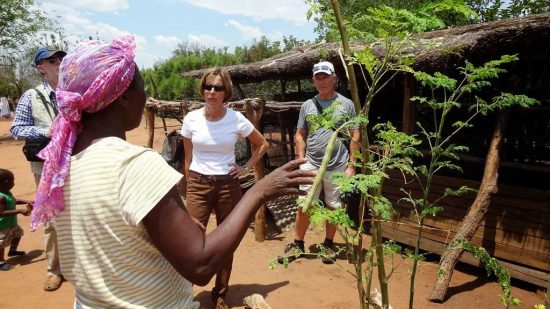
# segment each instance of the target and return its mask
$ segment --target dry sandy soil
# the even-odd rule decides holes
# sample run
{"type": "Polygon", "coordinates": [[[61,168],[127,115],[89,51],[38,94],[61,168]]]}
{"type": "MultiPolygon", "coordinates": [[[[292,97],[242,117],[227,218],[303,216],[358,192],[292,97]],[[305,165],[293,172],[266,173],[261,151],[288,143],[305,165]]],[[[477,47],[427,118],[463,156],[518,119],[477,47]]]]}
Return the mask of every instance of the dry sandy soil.
{"type": "MultiPolygon", "coordinates": [[[[268,269],[268,262],[278,255],[287,243],[293,239],[292,231],[283,233],[270,229],[267,240],[261,243],[254,241],[254,233],[251,227],[246,234],[235,255],[230,291],[227,300],[229,307],[243,308],[243,297],[255,293],[260,293],[273,308],[359,308],[354,279],[347,273],[353,269],[344,258],[336,265],[325,265],[315,259],[301,259],[291,264],[288,269],[279,267],[274,270],[268,269]]],[[[9,258],[8,262],[16,266],[11,270],[0,274],[0,308],[72,308],[74,296],[74,287],[66,281],[59,290],[54,292],[46,292],[41,289],[46,276],[46,265],[43,247],[43,231],[29,232],[29,217],[19,216],[19,223],[26,231],[19,248],[28,252],[25,257],[9,258]]],[[[486,278],[485,273],[476,269],[461,265],[454,274],[448,294],[448,300],[443,304],[432,304],[427,299],[433,286],[437,264],[425,262],[421,264],[417,278],[415,308],[502,308],[498,297],[501,293],[497,284],[486,278]]],[[[16,197],[33,200],[35,186],[29,167],[21,152],[22,142],[12,140],[9,134],[10,120],[0,119],[0,167],[10,169],[16,176],[16,184],[13,192],[16,197]]],[[[390,298],[394,309],[406,308],[408,300],[408,278],[410,262],[399,260],[394,261],[399,265],[390,280],[390,298]]],[[[514,281],[513,293],[523,301],[521,308],[530,308],[544,301],[542,296],[534,292],[534,287],[514,281]]],[[[195,299],[200,302],[202,308],[214,308],[210,302],[209,292],[213,285],[212,282],[204,287],[195,287],[194,291],[195,299]]],[[[144,121],[140,127],[128,133],[128,140],[137,145],[146,145],[146,131],[144,121]]],[[[323,240],[324,232],[310,228],[306,240],[306,249],[323,240]]],[[[154,147],[158,152],[161,148],[163,136],[161,129],[157,129],[154,147]]],[[[209,231],[216,225],[211,222],[209,231]]],[[[341,238],[336,238],[336,243],[341,243],[341,238]]]]}

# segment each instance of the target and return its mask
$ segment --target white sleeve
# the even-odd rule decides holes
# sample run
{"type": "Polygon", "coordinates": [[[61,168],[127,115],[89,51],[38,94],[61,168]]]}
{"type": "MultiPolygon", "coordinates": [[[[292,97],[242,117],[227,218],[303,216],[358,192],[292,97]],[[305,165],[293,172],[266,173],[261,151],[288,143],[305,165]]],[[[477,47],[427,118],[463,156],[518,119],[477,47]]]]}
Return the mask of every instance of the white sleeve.
{"type": "Polygon", "coordinates": [[[137,226],[142,220],[158,203],[181,179],[182,175],[168,165],[160,155],[151,149],[140,153],[126,160],[122,165],[119,181],[119,200],[122,207],[122,212],[125,222],[132,226],[137,226]]]}
{"type": "Polygon", "coordinates": [[[254,129],[255,129],[253,125],[245,116],[238,112],[236,112],[238,123],[239,134],[243,137],[246,137],[252,133],[254,129]]]}
{"type": "Polygon", "coordinates": [[[187,138],[191,138],[192,136],[191,125],[192,119],[191,121],[192,115],[193,114],[189,113],[184,117],[183,121],[182,126],[180,133],[183,136],[187,138]]]}

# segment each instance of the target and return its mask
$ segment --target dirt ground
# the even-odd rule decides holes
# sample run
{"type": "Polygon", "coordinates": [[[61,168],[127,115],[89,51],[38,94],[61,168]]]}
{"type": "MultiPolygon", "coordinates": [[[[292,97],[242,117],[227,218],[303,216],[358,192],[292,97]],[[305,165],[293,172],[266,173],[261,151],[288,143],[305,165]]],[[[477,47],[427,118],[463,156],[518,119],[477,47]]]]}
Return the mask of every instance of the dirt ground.
{"type": "MultiPolygon", "coordinates": [[[[293,235],[292,231],[281,233],[269,228],[268,240],[261,243],[255,241],[252,226],[245,236],[235,255],[230,290],[226,301],[230,307],[244,308],[242,300],[245,296],[255,293],[260,293],[273,308],[359,308],[354,278],[347,272],[354,269],[345,259],[340,259],[336,265],[326,265],[315,259],[300,259],[294,262],[286,269],[279,267],[274,270],[269,270],[268,263],[281,253],[286,243],[292,241],[293,235]]],[[[41,288],[46,277],[46,266],[43,243],[43,231],[29,232],[29,217],[19,216],[19,222],[26,232],[18,249],[28,251],[26,256],[6,259],[15,266],[12,270],[0,273],[0,308],[71,308],[74,300],[74,287],[66,281],[59,290],[54,292],[46,292],[41,288]]],[[[417,275],[415,308],[498,308],[503,306],[499,303],[500,289],[496,283],[486,277],[485,273],[475,268],[460,265],[454,273],[448,295],[448,300],[443,304],[434,304],[428,301],[435,279],[437,264],[425,262],[420,267],[417,275]]],[[[30,169],[21,152],[22,142],[12,140],[9,133],[10,120],[0,119],[0,167],[10,169],[16,175],[16,184],[13,192],[16,197],[33,200],[35,186],[30,169]]],[[[408,303],[408,281],[410,262],[399,259],[395,260],[397,266],[390,280],[390,298],[394,309],[406,308],[408,303]]],[[[513,294],[521,299],[522,303],[518,308],[532,308],[536,304],[544,303],[543,295],[535,293],[535,287],[513,280],[513,294]]],[[[213,308],[209,297],[213,282],[206,286],[194,288],[195,299],[200,302],[202,308],[213,308]]],[[[138,145],[145,145],[147,140],[145,124],[143,120],[140,127],[128,133],[128,141],[138,145]]],[[[316,229],[310,229],[306,238],[306,250],[324,238],[324,232],[316,229]]],[[[160,151],[163,138],[162,129],[157,128],[153,149],[160,151]]],[[[215,225],[212,221],[208,228],[210,231],[215,225]]],[[[341,239],[337,237],[334,242],[341,243],[341,239]]],[[[157,127],[162,122],[157,121],[157,127]]]]}

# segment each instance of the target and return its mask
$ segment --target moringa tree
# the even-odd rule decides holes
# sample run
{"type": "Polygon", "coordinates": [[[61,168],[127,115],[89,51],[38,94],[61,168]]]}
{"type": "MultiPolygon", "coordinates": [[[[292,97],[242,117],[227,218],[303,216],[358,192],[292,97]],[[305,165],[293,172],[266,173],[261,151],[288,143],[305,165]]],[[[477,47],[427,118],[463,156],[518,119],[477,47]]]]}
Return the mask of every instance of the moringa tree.
{"type": "MultiPolygon", "coordinates": [[[[381,221],[391,221],[395,210],[391,202],[381,193],[389,169],[395,169],[417,180],[423,192],[422,197],[416,198],[405,191],[404,201],[412,205],[418,236],[415,252],[407,256],[414,261],[410,277],[409,308],[414,306],[415,275],[419,261],[423,258],[419,248],[425,216],[435,216],[441,209],[437,202],[448,196],[457,196],[471,191],[464,187],[454,190],[447,189],[442,196],[435,199],[430,198],[432,178],[443,169],[461,170],[455,162],[458,153],[466,151],[466,147],[453,144],[453,138],[458,132],[471,126],[471,122],[475,117],[514,105],[529,106],[537,102],[526,97],[507,94],[502,94],[486,101],[478,97],[475,102],[469,102],[468,98],[480,90],[491,85],[490,81],[504,71],[501,66],[517,59],[513,56],[508,56],[477,66],[467,62],[460,70],[462,79],[455,79],[439,73],[429,74],[414,70],[411,65],[415,57],[407,52],[407,47],[414,43],[410,38],[413,33],[444,26],[444,21],[434,14],[472,16],[470,10],[463,6],[454,6],[454,1],[442,1],[413,12],[384,6],[369,8],[363,20],[370,25],[371,33],[363,35],[371,41],[364,50],[353,55],[349,53],[345,23],[339,11],[337,0],[332,0],[335,21],[342,39],[343,59],[348,75],[353,99],[358,97],[353,93],[358,89],[352,78],[354,64],[358,64],[365,82],[367,94],[362,106],[356,101],[357,117],[346,121],[344,125],[334,129],[333,142],[337,137],[337,132],[345,132],[346,125],[361,124],[363,134],[365,126],[369,124],[369,111],[374,98],[398,73],[411,73],[431,95],[415,97],[415,103],[433,112],[433,123],[428,128],[420,124],[421,136],[410,136],[397,130],[391,123],[377,124],[372,127],[377,136],[362,135],[361,153],[357,155],[361,172],[353,177],[335,176],[333,180],[344,192],[355,190],[361,191],[359,219],[367,212],[371,213],[372,236],[370,250],[363,250],[364,221],[360,219],[356,231],[350,230],[350,221],[344,212],[327,212],[319,207],[312,207],[312,222],[326,220],[338,226],[346,245],[346,249],[355,266],[355,275],[361,307],[366,308],[370,306],[389,308],[388,280],[394,269],[385,269],[385,257],[395,255],[400,249],[393,243],[382,243],[381,221]],[[381,302],[376,302],[370,291],[374,266],[378,271],[378,278],[381,289],[381,302]],[[428,164],[417,164],[413,157],[421,155],[419,149],[420,144],[429,145],[428,164]],[[470,114],[463,120],[450,123],[449,116],[458,110],[466,108],[470,114]],[[374,48],[383,50],[382,55],[375,55],[374,48]]],[[[321,166],[311,192],[315,192],[329,158],[331,149],[329,144],[325,161],[321,166]]],[[[330,127],[336,122],[325,114],[313,121],[320,126],[330,127]]],[[[303,211],[308,211],[313,202],[311,193],[302,203],[303,211]]],[[[514,303],[509,291],[505,291],[507,301],[514,303]]],[[[509,286],[509,282],[501,285],[504,289],[509,286]]],[[[499,280],[506,280],[507,276],[499,276],[499,280]]]]}

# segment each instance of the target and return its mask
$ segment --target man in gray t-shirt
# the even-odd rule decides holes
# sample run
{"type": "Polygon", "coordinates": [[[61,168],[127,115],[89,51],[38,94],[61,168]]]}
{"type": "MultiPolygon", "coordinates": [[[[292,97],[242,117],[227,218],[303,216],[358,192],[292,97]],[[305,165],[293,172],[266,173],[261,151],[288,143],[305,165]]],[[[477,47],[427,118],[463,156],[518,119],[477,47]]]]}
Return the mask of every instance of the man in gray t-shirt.
{"type": "MultiPolygon", "coordinates": [[[[312,132],[310,125],[307,120],[309,115],[318,115],[320,110],[324,110],[333,104],[337,104],[333,112],[340,115],[355,116],[355,110],[353,102],[335,91],[334,87],[337,81],[333,64],[327,61],[323,61],[313,65],[313,82],[319,94],[303,104],[300,111],[295,138],[295,145],[297,158],[307,158],[308,162],[299,167],[303,170],[316,170],[320,167],[329,140],[334,131],[320,128],[312,132]]],[[[323,178],[322,188],[324,192],[324,203],[327,208],[334,209],[341,207],[338,188],[332,184],[330,178],[333,173],[342,172],[349,176],[353,176],[355,172],[353,165],[356,159],[355,154],[359,149],[360,131],[355,127],[350,130],[351,139],[348,150],[343,143],[339,142],[335,146],[326,172],[323,178]]],[[[296,251],[304,252],[304,237],[310,222],[308,213],[303,213],[300,208],[296,215],[295,238],[293,243],[288,244],[284,251],[284,255],[278,258],[279,263],[284,263],[284,257],[291,261],[300,256],[296,251]]],[[[326,236],[323,244],[325,248],[323,262],[328,264],[334,262],[335,256],[333,245],[333,240],[337,227],[326,222],[326,236]]],[[[312,185],[301,185],[300,189],[307,191],[311,190],[312,185]]],[[[315,199],[319,197],[321,187],[315,194],[315,199]]]]}

